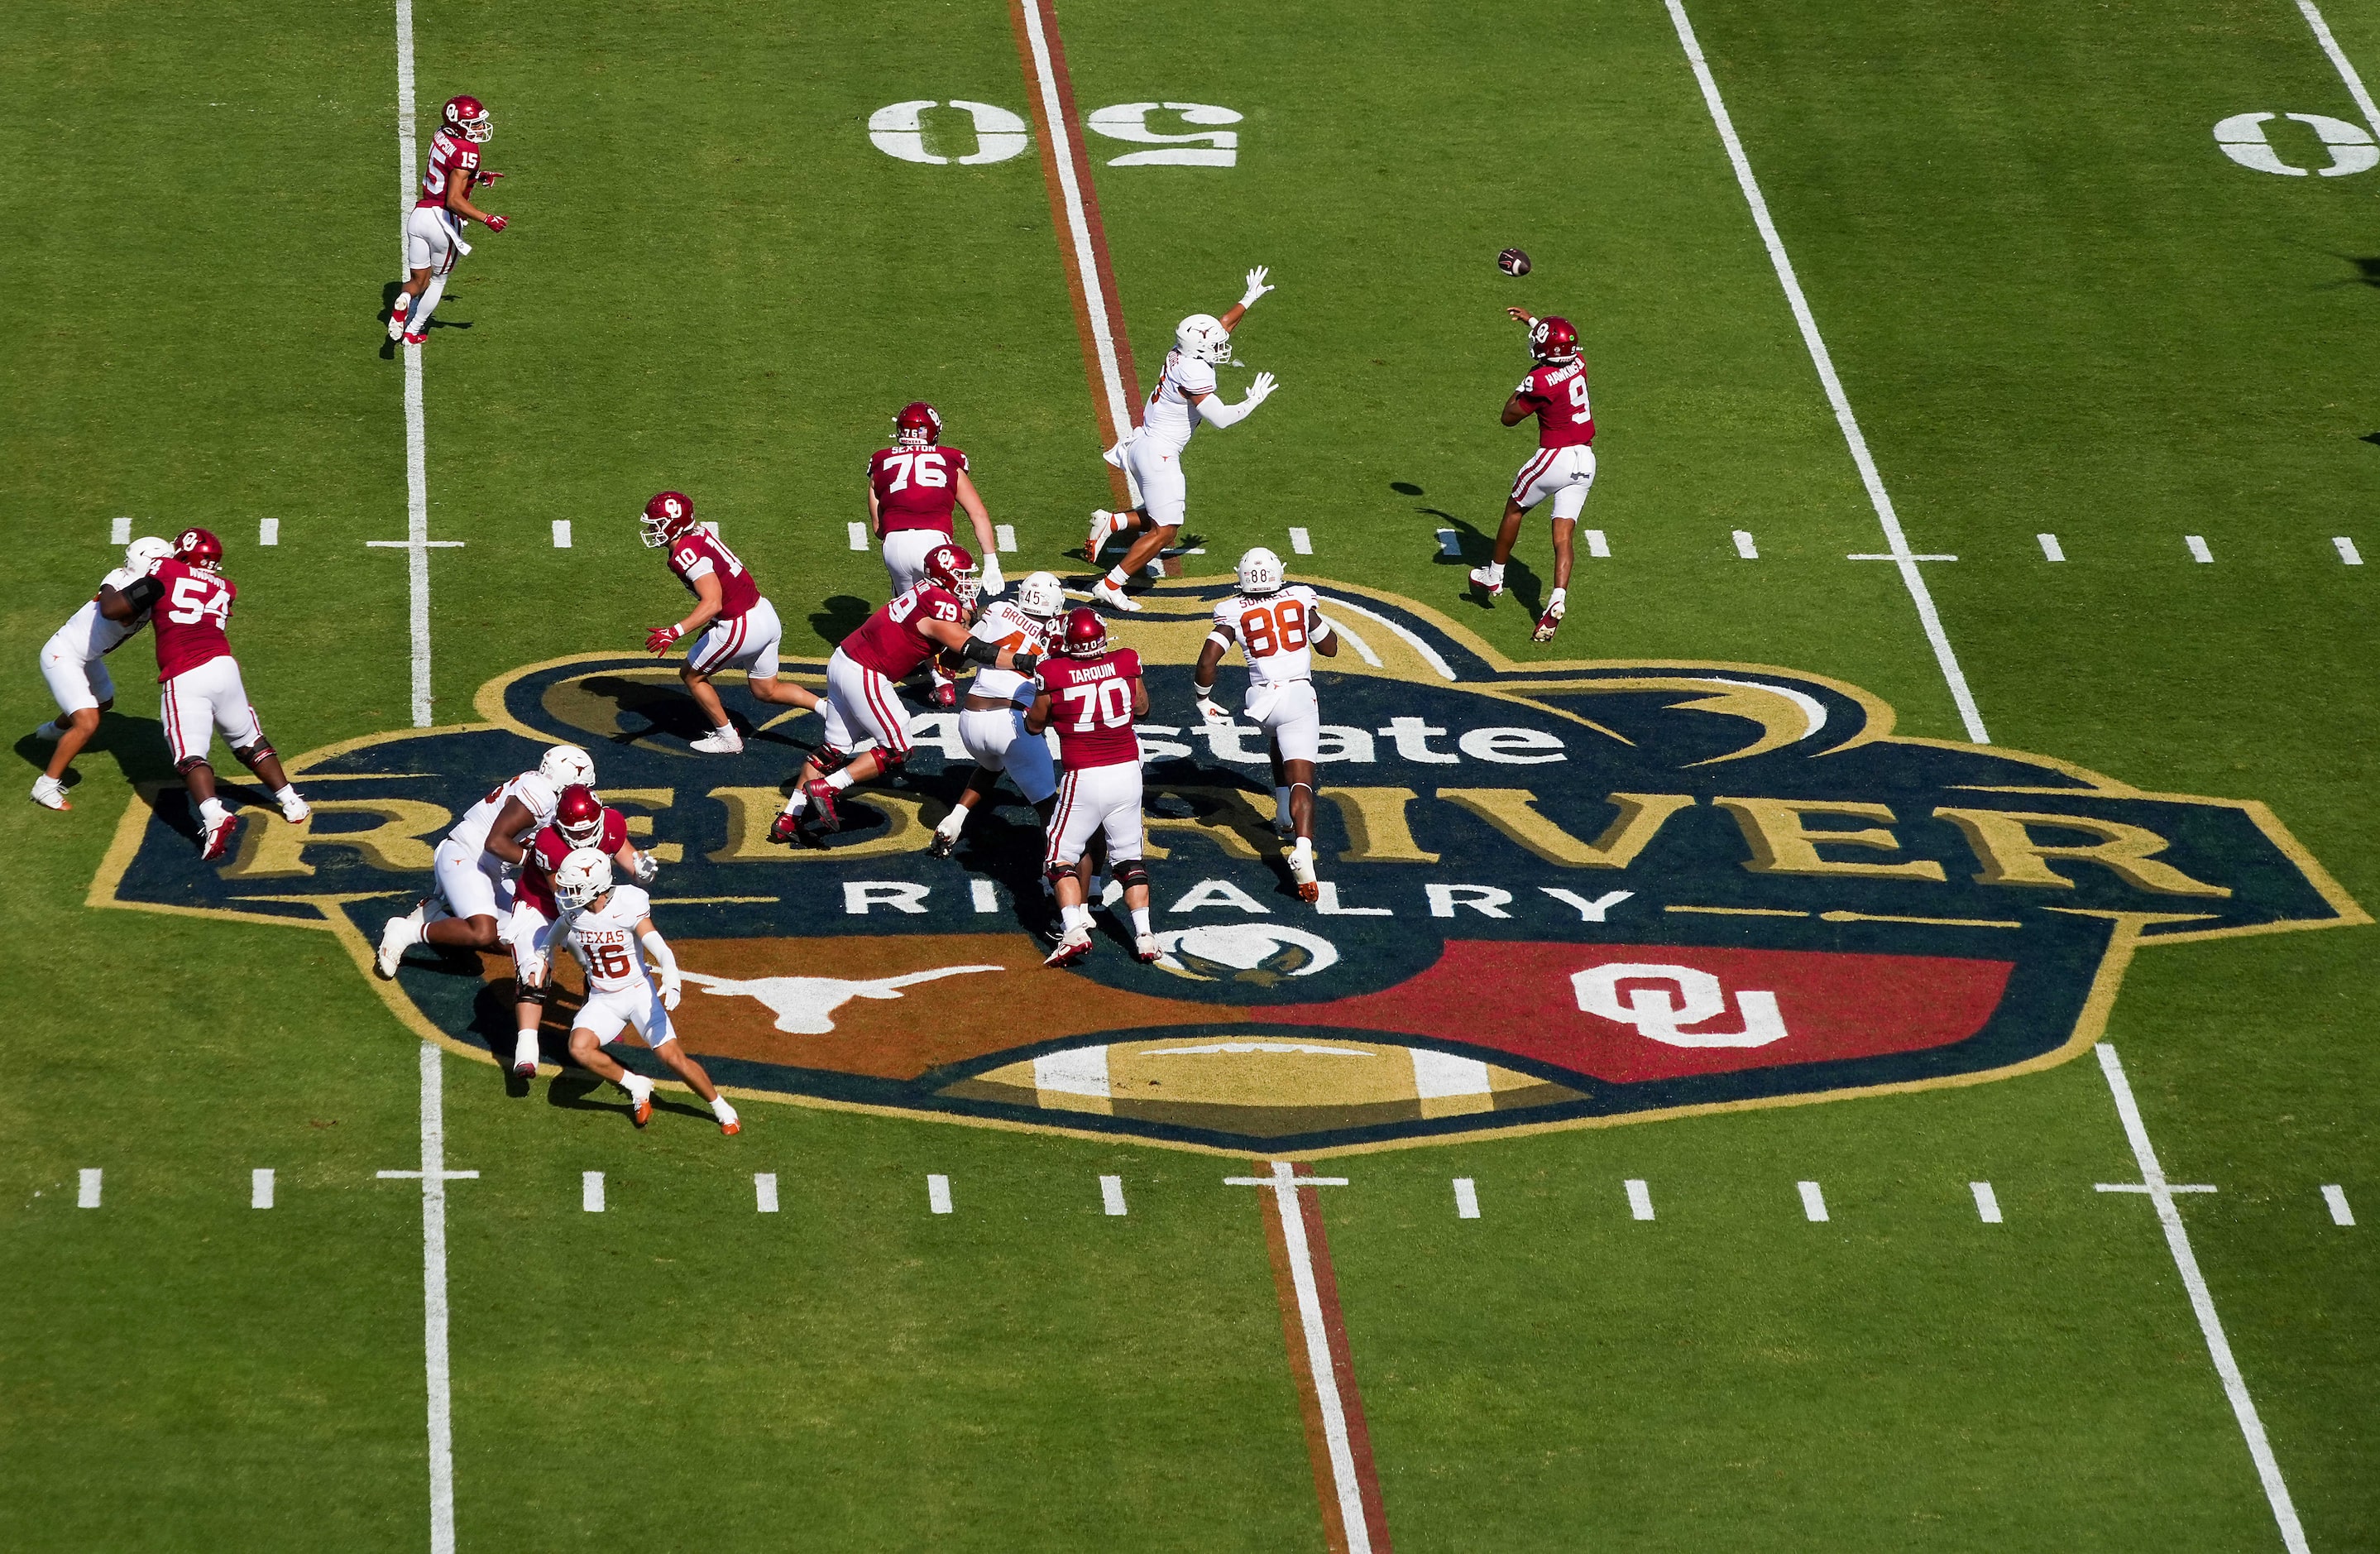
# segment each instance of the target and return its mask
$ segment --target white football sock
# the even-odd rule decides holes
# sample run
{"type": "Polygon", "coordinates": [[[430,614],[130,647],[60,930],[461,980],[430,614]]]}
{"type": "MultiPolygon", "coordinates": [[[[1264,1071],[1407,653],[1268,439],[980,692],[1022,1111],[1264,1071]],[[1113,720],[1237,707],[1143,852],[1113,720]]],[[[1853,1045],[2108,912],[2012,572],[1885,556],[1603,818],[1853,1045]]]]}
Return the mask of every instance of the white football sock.
{"type": "Polygon", "coordinates": [[[1078,929],[1087,932],[1092,923],[1091,910],[1087,905],[1064,906],[1062,910],[1062,919],[1065,927],[1070,930],[1078,929]]]}
{"type": "Polygon", "coordinates": [[[535,1027],[521,1029],[517,1034],[516,1048],[516,1062],[536,1061],[539,1053],[539,1032],[535,1027]]]}
{"type": "Polygon", "coordinates": [[[1566,588],[1557,588],[1552,590],[1548,599],[1548,609],[1559,605],[1566,605],[1566,588]]]}
{"type": "Polygon", "coordinates": [[[1135,933],[1139,935],[1148,935],[1153,932],[1151,922],[1151,910],[1148,906],[1130,908],[1135,933]]]}
{"type": "Polygon", "coordinates": [[[1130,577],[1120,564],[1110,569],[1104,579],[1106,585],[1118,591],[1123,591],[1130,577]]]}
{"type": "Polygon", "coordinates": [[[827,786],[832,791],[839,792],[846,790],[852,786],[855,780],[849,767],[845,765],[825,779],[827,786]]]}
{"type": "Polygon", "coordinates": [[[631,1071],[625,1073],[620,1084],[622,1088],[636,1101],[641,1102],[650,1099],[653,1090],[653,1085],[651,1081],[631,1071]]]}
{"type": "Polygon", "coordinates": [[[433,276],[416,306],[410,312],[407,324],[407,332],[416,334],[425,333],[432,313],[442,297],[447,276],[443,273],[433,276]]]}
{"type": "Polygon", "coordinates": [[[1492,581],[1502,582],[1505,572],[1505,564],[1491,562],[1482,569],[1492,581]]]}
{"type": "Polygon", "coordinates": [[[808,800],[808,795],[805,788],[797,786],[783,807],[783,813],[789,815],[799,815],[805,809],[808,800]]]}
{"type": "Polygon", "coordinates": [[[228,813],[218,797],[210,797],[201,801],[200,810],[201,818],[210,824],[220,822],[228,813]]]}

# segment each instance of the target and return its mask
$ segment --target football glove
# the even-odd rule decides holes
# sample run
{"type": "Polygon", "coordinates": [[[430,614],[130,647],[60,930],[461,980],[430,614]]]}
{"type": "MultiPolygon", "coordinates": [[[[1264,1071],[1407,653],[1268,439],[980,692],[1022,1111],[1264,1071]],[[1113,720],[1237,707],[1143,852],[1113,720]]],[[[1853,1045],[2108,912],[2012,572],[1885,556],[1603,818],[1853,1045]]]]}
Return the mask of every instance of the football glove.
{"type": "Polygon", "coordinates": [[[979,591],[985,597],[996,596],[1004,590],[1007,585],[1004,577],[995,555],[987,555],[982,564],[979,578],[979,591]]]}
{"type": "Polygon", "coordinates": [[[1277,380],[1269,371],[1259,371],[1253,381],[1243,403],[1244,407],[1250,408],[1260,404],[1272,394],[1277,386],[1277,380]]]}
{"type": "Polygon", "coordinates": [[[1205,723],[1215,726],[1230,725],[1233,721],[1232,714],[1214,701],[1209,694],[1202,693],[1196,698],[1198,710],[1205,723]]]}
{"type": "Polygon", "coordinates": [[[641,886],[652,882],[658,876],[660,865],[650,852],[639,851],[636,854],[631,874],[636,883],[641,886]]]}
{"type": "Polygon", "coordinates": [[[492,214],[487,218],[486,225],[490,233],[501,233],[507,225],[507,218],[499,214],[492,214]]]}
{"type": "Polygon", "coordinates": [[[678,972],[673,968],[664,973],[662,983],[662,998],[665,1011],[674,1011],[678,1006],[682,992],[682,980],[678,972]]]}
{"type": "Polygon", "coordinates": [[[1267,284],[1268,267],[1258,266],[1246,273],[1246,289],[1239,304],[1245,310],[1269,291],[1276,288],[1267,284]]]}
{"type": "Polygon", "coordinates": [[[1041,656],[1030,650],[1016,651],[1013,656],[1012,664],[1014,673],[1028,677],[1035,676],[1041,660],[1041,656]]]}
{"type": "Polygon", "coordinates": [[[678,639],[680,635],[679,628],[674,625],[650,629],[646,640],[647,651],[656,654],[665,653],[678,639]]]}

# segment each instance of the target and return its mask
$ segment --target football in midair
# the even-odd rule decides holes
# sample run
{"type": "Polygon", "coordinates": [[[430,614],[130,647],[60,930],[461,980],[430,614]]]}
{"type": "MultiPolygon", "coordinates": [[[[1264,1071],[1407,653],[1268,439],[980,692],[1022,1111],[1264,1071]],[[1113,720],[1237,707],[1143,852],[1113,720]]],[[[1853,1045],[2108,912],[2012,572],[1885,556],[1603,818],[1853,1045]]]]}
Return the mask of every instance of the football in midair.
{"type": "Polygon", "coordinates": [[[1531,269],[1531,261],[1527,254],[1520,248],[1507,248],[1499,254],[1497,261],[1499,268],[1507,275],[1516,277],[1527,274],[1531,269]]]}

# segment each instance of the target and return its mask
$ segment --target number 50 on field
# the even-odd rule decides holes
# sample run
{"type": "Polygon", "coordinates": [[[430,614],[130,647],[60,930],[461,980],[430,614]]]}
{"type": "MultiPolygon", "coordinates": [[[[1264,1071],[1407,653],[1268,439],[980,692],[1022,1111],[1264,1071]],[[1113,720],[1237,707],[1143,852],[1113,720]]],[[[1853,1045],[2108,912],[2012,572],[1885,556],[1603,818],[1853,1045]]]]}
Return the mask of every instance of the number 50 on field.
{"type": "MultiPolygon", "coordinates": [[[[969,100],[916,100],[888,104],[869,115],[868,135],[877,149],[896,159],[922,164],[978,165],[1008,160],[1026,151],[1032,138],[1025,119],[1008,108],[969,100]],[[932,143],[949,151],[965,144],[967,129],[956,121],[962,115],[973,130],[974,149],[961,155],[940,154],[929,146],[929,113],[932,113],[932,143]]],[[[1106,165],[1233,166],[1237,163],[1238,131],[1220,127],[1240,124],[1243,114],[1219,105],[1168,101],[1115,104],[1092,111],[1085,120],[1089,130],[1110,140],[1155,147],[1110,157],[1106,165]],[[1150,127],[1152,115],[1172,115],[1189,129],[1167,133],[1150,127]]]]}

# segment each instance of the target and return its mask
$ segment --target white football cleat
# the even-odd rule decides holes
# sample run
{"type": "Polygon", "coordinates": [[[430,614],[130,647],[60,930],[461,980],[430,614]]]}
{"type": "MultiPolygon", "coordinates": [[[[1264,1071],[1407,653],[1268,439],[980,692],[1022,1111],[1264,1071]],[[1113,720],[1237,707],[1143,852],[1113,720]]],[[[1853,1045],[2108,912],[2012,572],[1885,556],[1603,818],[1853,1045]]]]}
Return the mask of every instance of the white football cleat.
{"type": "Polygon", "coordinates": [[[1091,591],[1090,596],[1095,602],[1104,604],[1114,610],[1126,613],[1141,613],[1144,607],[1103,578],[1091,591]]]}
{"type": "Polygon", "coordinates": [[[1095,510],[1092,514],[1085,552],[1087,562],[1096,565],[1099,555],[1118,528],[1116,516],[1106,510],[1095,510]]]}
{"type": "Polygon", "coordinates": [[[201,861],[218,861],[230,851],[241,823],[241,817],[234,813],[226,813],[218,820],[203,826],[201,861]]]}
{"type": "Polygon", "coordinates": [[[1300,847],[1292,852],[1289,858],[1289,867],[1301,901],[1311,904],[1319,899],[1318,881],[1310,849],[1300,847]]]}
{"type": "Polygon", "coordinates": [[[1548,606],[1533,632],[1532,641],[1542,643],[1551,641],[1566,613],[1566,601],[1557,596],[1548,606]]]}
{"type": "Polygon", "coordinates": [[[285,821],[294,824],[304,822],[310,815],[310,808],[301,795],[293,791],[278,800],[280,810],[285,821]]]}
{"type": "Polygon", "coordinates": [[[1058,942],[1056,947],[1045,960],[1045,965],[1055,967],[1067,965],[1087,956],[1092,949],[1092,941],[1087,929],[1078,927],[1067,929],[1058,942]]]}
{"type": "Polygon", "coordinates": [[[61,782],[44,774],[35,780],[30,790],[30,795],[34,802],[55,810],[64,811],[72,808],[61,782]]]}
{"type": "Polygon", "coordinates": [[[1141,964],[1153,964],[1160,959],[1161,953],[1154,933],[1137,935],[1135,951],[1135,957],[1141,964]]]}
{"type": "Polygon", "coordinates": [[[1487,567],[1475,567],[1469,571],[1468,577],[1471,584],[1485,591],[1492,601],[1504,593],[1506,584],[1500,579],[1493,577],[1487,567]]]}
{"type": "Polygon", "coordinates": [[[539,1038],[534,1032],[525,1032],[517,1035],[511,1072],[515,1077],[527,1079],[534,1077],[538,1065],[540,1049],[539,1038]]]}
{"type": "Polygon", "coordinates": [[[689,748],[701,753],[732,754],[741,753],[745,744],[732,725],[714,729],[710,734],[691,742],[689,748]]]}
{"type": "Polygon", "coordinates": [[[428,902],[423,900],[408,916],[392,918],[384,925],[375,959],[375,971],[383,979],[393,979],[405,950],[420,938],[419,930],[426,923],[428,902]]]}
{"type": "Polygon", "coordinates": [[[405,333],[405,324],[411,300],[409,294],[400,293],[393,306],[388,326],[388,338],[393,342],[400,340],[405,333]]]}
{"type": "Polygon", "coordinates": [[[38,726],[32,733],[36,739],[45,742],[55,742],[61,737],[64,731],[56,722],[54,720],[38,726]]]}

